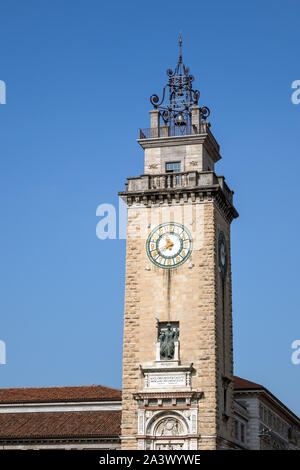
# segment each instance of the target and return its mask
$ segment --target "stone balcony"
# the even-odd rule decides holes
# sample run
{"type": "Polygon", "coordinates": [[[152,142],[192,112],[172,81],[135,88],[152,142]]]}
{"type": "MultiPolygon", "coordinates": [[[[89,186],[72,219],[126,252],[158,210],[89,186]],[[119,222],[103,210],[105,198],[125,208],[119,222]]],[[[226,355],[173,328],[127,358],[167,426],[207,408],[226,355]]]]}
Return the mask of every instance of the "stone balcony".
{"type": "Polygon", "coordinates": [[[173,173],[169,173],[150,175],[142,175],[138,177],[132,177],[127,179],[126,188],[126,193],[146,192],[167,191],[178,191],[188,189],[201,189],[210,188],[215,189],[220,188],[224,194],[225,197],[230,204],[233,204],[233,193],[225,182],[224,176],[217,176],[213,171],[209,172],[187,171],[189,172],[173,173]]]}
{"type": "Polygon", "coordinates": [[[119,196],[126,202],[127,206],[137,205],[138,206],[149,206],[165,204],[180,203],[215,202],[230,224],[234,218],[238,217],[238,213],[234,207],[233,202],[233,196],[234,192],[226,185],[224,176],[218,176],[212,171],[201,172],[199,171],[187,171],[182,173],[145,174],[138,177],[133,177],[127,178],[126,190],[119,192],[119,196]]]}

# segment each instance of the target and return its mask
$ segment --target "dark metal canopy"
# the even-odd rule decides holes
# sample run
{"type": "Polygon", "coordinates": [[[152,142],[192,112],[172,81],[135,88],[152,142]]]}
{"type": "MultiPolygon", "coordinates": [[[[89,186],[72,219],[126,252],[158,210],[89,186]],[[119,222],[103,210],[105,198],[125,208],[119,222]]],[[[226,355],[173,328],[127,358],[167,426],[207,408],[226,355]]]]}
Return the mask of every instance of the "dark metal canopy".
{"type": "MultiPolygon", "coordinates": [[[[182,58],[182,38],[180,34],[179,41],[179,50],[180,48],[179,58],[174,71],[168,68],[167,73],[169,79],[168,83],[164,86],[163,91],[162,100],[159,99],[158,95],[154,94],[150,97],[150,101],[154,108],[161,110],[161,116],[165,124],[179,126],[191,126],[191,106],[198,105],[200,94],[199,90],[194,90],[192,84],[194,77],[189,72],[189,68],[184,65],[182,58]],[[164,103],[166,92],[169,93],[169,99],[164,103]]],[[[209,115],[210,111],[208,107],[200,107],[200,115],[202,119],[206,119],[209,115]]]]}

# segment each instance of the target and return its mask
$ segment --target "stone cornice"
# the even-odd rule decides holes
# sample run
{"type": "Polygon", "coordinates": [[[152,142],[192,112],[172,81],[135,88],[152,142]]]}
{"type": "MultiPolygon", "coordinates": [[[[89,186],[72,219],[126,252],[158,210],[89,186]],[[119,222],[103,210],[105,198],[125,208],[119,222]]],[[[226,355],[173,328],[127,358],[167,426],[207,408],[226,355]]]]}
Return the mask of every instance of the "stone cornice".
{"type": "Polygon", "coordinates": [[[238,217],[238,213],[226,196],[220,186],[218,184],[210,186],[200,187],[162,189],[153,189],[141,191],[126,191],[117,193],[125,201],[128,206],[143,206],[147,207],[151,206],[192,203],[201,203],[214,202],[226,220],[231,223],[233,219],[238,217]]]}
{"type": "Polygon", "coordinates": [[[281,412],[283,419],[287,419],[287,417],[297,425],[297,427],[300,427],[300,418],[294,413],[275,396],[268,390],[264,388],[260,389],[254,389],[238,389],[234,390],[234,396],[240,398],[244,398],[245,394],[249,396],[249,398],[255,397],[259,398],[264,397],[268,405],[274,409],[277,413],[281,412]]]}
{"type": "Polygon", "coordinates": [[[133,396],[135,400],[139,400],[155,398],[192,398],[199,399],[203,397],[203,392],[196,391],[190,390],[192,391],[177,391],[173,390],[175,391],[161,392],[163,391],[142,392],[134,393],[133,396]]]}
{"type": "Polygon", "coordinates": [[[219,152],[219,146],[214,138],[210,132],[209,133],[201,134],[179,136],[157,137],[153,138],[141,139],[137,139],[137,141],[141,146],[144,150],[150,148],[165,147],[190,145],[203,144],[207,149],[215,163],[222,158],[219,152]]]}
{"type": "Polygon", "coordinates": [[[0,415],[4,413],[25,413],[48,412],[64,412],[87,411],[117,411],[121,410],[121,401],[97,401],[86,402],[84,401],[80,402],[73,402],[68,402],[31,403],[22,403],[0,404],[0,415]]]}
{"type": "Polygon", "coordinates": [[[143,373],[147,373],[154,372],[152,373],[171,372],[191,372],[193,368],[193,364],[185,365],[180,365],[164,366],[159,365],[159,366],[155,364],[156,365],[148,366],[142,366],[141,364],[140,369],[141,369],[143,373]]]}
{"type": "Polygon", "coordinates": [[[72,437],[64,436],[56,438],[47,437],[39,436],[28,437],[24,436],[16,437],[0,437],[0,444],[3,445],[7,444],[8,445],[44,445],[46,444],[51,445],[55,444],[57,445],[78,444],[82,444],[86,445],[96,443],[118,443],[120,440],[120,436],[115,435],[99,436],[88,436],[84,435],[79,437],[72,437]]]}

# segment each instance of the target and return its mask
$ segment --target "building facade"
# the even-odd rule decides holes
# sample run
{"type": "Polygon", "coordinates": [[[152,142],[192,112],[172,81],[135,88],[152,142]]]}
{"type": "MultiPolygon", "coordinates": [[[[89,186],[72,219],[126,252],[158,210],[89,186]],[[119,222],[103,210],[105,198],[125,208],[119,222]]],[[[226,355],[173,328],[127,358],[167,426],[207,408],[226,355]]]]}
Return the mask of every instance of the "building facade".
{"type": "MultiPolygon", "coordinates": [[[[30,388],[0,389],[0,450],[19,449],[76,449],[121,450],[121,423],[122,401],[121,391],[107,387],[96,385],[94,386],[64,387],[30,388]]],[[[234,431],[232,440],[236,449],[247,450],[281,449],[288,450],[300,450],[300,420],[286,406],[264,387],[255,383],[234,376],[234,396],[233,407],[234,431]]],[[[146,416],[155,416],[158,408],[150,400],[145,407],[146,416]]],[[[193,413],[194,408],[192,404],[183,411],[186,418],[193,413]]],[[[160,411],[164,411],[164,406],[161,402],[160,411]]]]}
{"type": "Polygon", "coordinates": [[[239,215],[233,205],[233,193],[225,182],[225,178],[215,174],[215,165],[221,158],[218,144],[211,131],[208,120],[209,108],[198,105],[199,91],[193,89],[193,78],[182,59],[180,40],[180,54],[175,70],[167,70],[169,80],[164,89],[162,100],[155,94],[150,100],[154,107],[150,112],[150,129],[141,129],[138,142],[144,150],[144,175],[128,179],[126,191],[119,193],[128,206],[123,366],[122,449],[220,449],[233,447],[233,371],[230,230],[231,221],[239,215]],[[151,402],[151,411],[147,408],[151,402]]]}
{"type": "Polygon", "coordinates": [[[239,444],[242,448],[254,450],[293,450],[300,449],[300,419],[293,413],[277,398],[262,385],[236,377],[235,378],[234,402],[235,408],[235,423],[234,434],[235,442],[239,444]]]}

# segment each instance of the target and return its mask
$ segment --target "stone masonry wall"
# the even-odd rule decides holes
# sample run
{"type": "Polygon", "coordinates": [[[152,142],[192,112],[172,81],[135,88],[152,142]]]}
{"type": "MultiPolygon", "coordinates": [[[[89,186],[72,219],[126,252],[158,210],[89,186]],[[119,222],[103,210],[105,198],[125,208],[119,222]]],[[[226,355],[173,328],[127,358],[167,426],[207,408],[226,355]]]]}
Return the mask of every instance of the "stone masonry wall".
{"type": "MultiPolygon", "coordinates": [[[[143,389],[143,380],[139,365],[155,361],[156,317],[161,321],[180,321],[180,357],[182,365],[192,363],[195,371],[192,377],[192,388],[205,394],[199,402],[199,411],[198,432],[202,437],[199,441],[199,449],[216,449],[216,434],[228,440],[231,436],[231,420],[224,423],[222,415],[223,399],[222,385],[223,363],[223,342],[220,293],[220,274],[217,268],[217,247],[218,231],[221,226],[227,239],[228,250],[230,243],[228,226],[212,201],[207,203],[183,204],[148,208],[144,206],[129,207],[128,212],[128,231],[127,238],[123,365],[122,449],[137,449],[137,406],[132,394],[143,389]],[[154,266],[147,256],[145,246],[147,236],[154,226],[171,220],[184,224],[192,234],[194,244],[192,256],[181,266],[170,271],[154,266]]],[[[225,310],[226,340],[226,375],[232,375],[232,339],[230,263],[229,265],[226,286],[225,310]]],[[[227,401],[231,402],[231,387],[227,401]]]]}
{"type": "MultiPolygon", "coordinates": [[[[233,377],[233,345],[232,322],[232,289],[231,274],[230,231],[230,226],[216,207],[215,212],[215,245],[216,249],[215,256],[216,284],[216,334],[217,356],[217,376],[218,398],[218,412],[217,416],[218,428],[218,435],[224,439],[229,441],[234,440],[233,431],[233,381],[228,385],[227,392],[227,410],[224,410],[224,391],[222,377],[224,376],[232,381],[233,377]],[[220,231],[223,231],[227,242],[228,262],[227,273],[224,282],[224,291],[223,293],[222,277],[219,269],[218,248],[218,240],[220,231]],[[223,316],[223,295],[224,293],[224,319],[223,316]],[[229,418],[222,416],[225,411],[229,418]],[[225,326],[225,332],[222,331],[225,326]]],[[[219,448],[226,448],[224,441],[219,448]]]]}
{"type": "Polygon", "coordinates": [[[145,151],[145,165],[144,174],[158,174],[165,173],[165,164],[168,162],[181,162],[181,171],[207,171],[209,167],[212,172],[214,168],[214,164],[208,153],[202,144],[196,144],[192,145],[184,145],[148,148],[145,151]]]}

